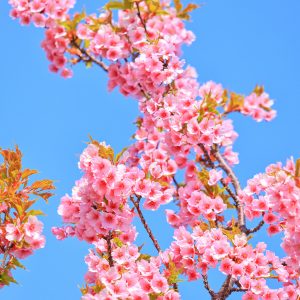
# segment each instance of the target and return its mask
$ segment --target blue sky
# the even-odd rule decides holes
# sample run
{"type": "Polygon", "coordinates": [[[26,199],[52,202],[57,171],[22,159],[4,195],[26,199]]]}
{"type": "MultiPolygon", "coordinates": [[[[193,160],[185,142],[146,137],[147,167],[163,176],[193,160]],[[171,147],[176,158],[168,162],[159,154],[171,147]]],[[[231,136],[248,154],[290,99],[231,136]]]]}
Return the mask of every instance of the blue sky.
{"type": "MultiPolygon", "coordinates": [[[[0,101],[1,113],[0,146],[6,148],[18,144],[24,154],[24,166],[40,170],[40,177],[54,179],[57,187],[56,193],[48,205],[40,204],[48,216],[44,218],[47,246],[25,261],[26,271],[14,272],[20,284],[6,288],[0,292],[0,300],[67,300],[80,299],[79,285],[83,283],[83,276],[86,270],[83,259],[87,252],[88,247],[85,243],[70,239],[62,242],[56,241],[50,232],[51,227],[62,223],[56,212],[61,196],[70,192],[75,180],[81,176],[77,168],[78,157],[84,148],[90,134],[95,139],[109,143],[118,151],[130,143],[130,137],[134,131],[133,121],[138,114],[136,102],[130,99],[126,99],[117,92],[107,93],[106,76],[97,68],[86,69],[82,66],[76,67],[74,79],[65,80],[48,71],[48,63],[40,46],[44,31],[31,27],[23,27],[8,17],[9,7],[6,1],[0,1],[0,34],[1,46],[0,101]]],[[[206,0],[204,6],[193,14],[193,21],[187,25],[197,36],[196,42],[190,47],[184,49],[187,62],[197,68],[200,83],[210,80],[222,83],[226,88],[241,93],[249,93],[256,84],[264,84],[266,89],[275,101],[278,117],[271,123],[256,123],[250,119],[234,115],[235,127],[240,135],[234,149],[240,152],[240,165],[235,169],[243,184],[256,173],[264,170],[265,166],[273,162],[285,160],[292,155],[297,159],[300,155],[299,123],[300,107],[300,21],[299,16],[300,4],[298,0],[281,1],[277,0],[226,0],[206,0]]],[[[147,212],[146,215],[161,244],[166,248],[170,240],[165,237],[171,234],[170,230],[164,228],[164,215],[147,212]]],[[[210,299],[203,291],[201,282],[179,284],[184,300],[195,299],[210,299]]],[[[275,250],[279,245],[278,241],[271,243],[270,247],[275,250]]],[[[219,277],[213,277],[213,285],[218,286],[219,277]]],[[[142,230],[138,241],[143,241],[144,234],[142,230]]],[[[152,251],[149,241],[145,249],[152,251]]],[[[78,7],[82,6],[85,1],[80,1],[78,7]]],[[[229,298],[240,299],[240,295],[229,298]]],[[[99,1],[99,7],[105,1],[99,1]]]]}

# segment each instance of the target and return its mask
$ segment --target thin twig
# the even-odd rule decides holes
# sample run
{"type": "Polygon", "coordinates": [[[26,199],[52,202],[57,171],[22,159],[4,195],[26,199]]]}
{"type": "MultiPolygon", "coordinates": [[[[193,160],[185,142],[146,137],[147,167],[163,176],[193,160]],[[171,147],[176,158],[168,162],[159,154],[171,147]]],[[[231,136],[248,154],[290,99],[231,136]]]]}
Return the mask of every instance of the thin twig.
{"type": "Polygon", "coordinates": [[[74,40],[72,43],[71,41],[72,46],[73,46],[81,52],[81,55],[79,55],[80,59],[81,59],[86,62],[90,62],[89,61],[93,62],[103,69],[106,72],[108,72],[108,66],[103,62],[92,55],[85,49],[84,48],[79,46],[74,40]]]}
{"type": "MultiPolygon", "coordinates": [[[[161,249],[158,243],[146,221],[141,210],[139,205],[141,198],[142,197],[138,197],[138,198],[136,201],[133,196],[130,196],[130,199],[137,211],[140,219],[144,227],[153,243],[156,249],[160,254],[161,250],[161,249]]],[[[178,291],[178,285],[177,283],[173,283],[173,289],[176,291],[178,291]]]]}
{"type": "Polygon", "coordinates": [[[9,251],[13,248],[14,244],[14,242],[10,242],[8,246],[7,246],[5,250],[5,246],[1,247],[1,249],[3,252],[1,268],[5,268],[10,259],[10,256],[9,251]],[[9,256],[9,259],[6,263],[6,261],[9,256]]]}
{"type": "Polygon", "coordinates": [[[180,187],[174,175],[172,178],[175,185],[178,191],[179,186],[180,187]]]}
{"type": "Polygon", "coordinates": [[[233,292],[246,292],[247,290],[248,289],[236,288],[232,288],[231,290],[231,294],[233,292]]]}
{"type": "Polygon", "coordinates": [[[240,184],[238,179],[223,157],[222,156],[216,146],[214,148],[212,151],[212,153],[219,163],[219,165],[226,173],[232,181],[232,183],[235,189],[236,194],[238,194],[239,193],[241,189],[240,184]]]}
{"type": "Polygon", "coordinates": [[[257,226],[251,229],[246,229],[246,232],[245,232],[247,235],[253,233],[254,233],[260,230],[265,223],[264,220],[261,220],[257,226]]]}
{"type": "Polygon", "coordinates": [[[145,22],[142,17],[141,15],[140,6],[139,8],[139,3],[137,2],[135,2],[137,9],[137,14],[144,28],[146,34],[148,35],[148,33],[145,22]]]}
{"type": "Polygon", "coordinates": [[[204,155],[205,159],[208,163],[209,167],[214,168],[215,168],[215,166],[213,162],[210,157],[208,152],[203,144],[199,144],[199,146],[201,149],[204,155]]]}
{"type": "MultiPolygon", "coordinates": [[[[216,167],[210,157],[208,152],[204,146],[203,144],[199,144],[199,145],[201,149],[204,154],[205,159],[208,164],[210,168],[216,169],[216,167]]],[[[236,205],[237,205],[238,201],[238,199],[237,197],[227,184],[225,182],[222,178],[221,181],[220,179],[222,185],[229,194],[233,199],[236,205]]]]}
{"type": "Polygon", "coordinates": [[[149,100],[151,99],[151,96],[145,92],[145,91],[140,83],[138,83],[138,85],[140,89],[141,92],[146,99],[149,100]]]}
{"type": "Polygon", "coordinates": [[[8,251],[5,251],[3,255],[2,260],[1,269],[5,269],[7,263],[6,260],[9,254],[8,255],[8,251]]]}
{"type": "Polygon", "coordinates": [[[161,249],[158,243],[146,221],[141,210],[138,202],[131,196],[130,199],[133,204],[135,207],[138,213],[140,219],[144,227],[153,243],[155,247],[158,252],[161,252],[161,249]]]}
{"type": "MultiPolygon", "coordinates": [[[[236,196],[237,196],[241,190],[240,184],[238,179],[232,170],[223,157],[220,153],[216,145],[215,146],[212,151],[213,156],[214,156],[219,163],[220,167],[224,170],[227,175],[231,180],[233,187],[234,187],[236,196]]],[[[238,197],[236,197],[235,201],[236,203],[238,215],[238,221],[240,229],[244,232],[247,230],[245,224],[245,218],[243,205],[239,201],[238,197]]]]}
{"type": "Polygon", "coordinates": [[[106,238],[107,244],[108,260],[110,267],[113,267],[114,265],[113,259],[112,256],[112,247],[111,243],[112,237],[112,233],[110,230],[109,233],[107,237],[106,238]]]}

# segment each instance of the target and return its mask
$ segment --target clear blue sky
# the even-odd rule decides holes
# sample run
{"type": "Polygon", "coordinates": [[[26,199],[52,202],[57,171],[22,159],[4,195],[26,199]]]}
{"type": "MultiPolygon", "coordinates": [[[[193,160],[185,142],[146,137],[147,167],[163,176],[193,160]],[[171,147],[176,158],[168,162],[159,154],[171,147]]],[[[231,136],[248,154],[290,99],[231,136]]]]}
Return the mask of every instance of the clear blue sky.
{"type": "MultiPolygon", "coordinates": [[[[37,251],[35,255],[26,260],[27,271],[14,272],[19,283],[0,291],[0,300],[71,300],[80,299],[79,285],[83,283],[83,276],[86,270],[83,259],[87,252],[88,247],[85,243],[70,239],[62,242],[56,241],[50,232],[51,227],[62,223],[56,212],[61,196],[70,192],[75,180],[80,177],[77,165],[79,155],[84,148],[89,134],[100,141],[105,140],[118,151],[130,143],[130,137],[134,131],[133,121],[138,114],[136,102],[130,99],[126,99],[116,92],[108,93],[106,87],[106,76],[97,67],[87,70],[82,66],[75,68],[75,77],[68,81],[48,72],[48,63],[40,46],[44,31],[30,27],[22,27],[8,16],[9,8],[8,3],[4,0],[0,2],[1,17],[0,22],[1,57],[0,100],[1,114],[0,147],[12,147],[17,143],[24,154],[24,166],[40,170],[40,176],[56,180],[56,194],[50,201],[49,205],[41,205],[48,216],[44,218],[47,241],[45,249],[37,251]]],[[[246,118],[235,116],[235,126],[240,135],[235,145],[235,149],[240,152],[240,165],[235,169],[243,184],[256,173],[262,171],[270,162],[283,161],[292,154],[296,158],[300,156],[299,122],[300,110],[300,2],[296,0],[283,1],[275,0],[226,0],[207,0],[205,6],[193,14],[193,22],[187,25],[197,34],[197,41],[190,47],[185,49],[185,57],[188,63],[196,67],[201,82],[212,80],[222,83],[225,87],[240,93],[249,93],[256,84],[264,84],[267,90],[276,101],[275,107],[278,111],[278,117],[271,123],[258,123],[246,118]]],[[[158,217],[150,211],[146,216],[153,227],[161,244],[166,247],[171,239],[164,238],[172,232],[164,227],[164,218],[161,213],[158,217]]],[[[188,284],[180,284],[184,300],[210,299],[203,291],[201,281],[188,284]]],[[[218,285],[219,278],[215,276],[213,285],[218,285]]],[[[144,234],[142,230],[138,241],[143,241],[144,234]]],[[[270,248],[277,249],[276,244],[272,243],[270,248]]],[[[148,241],[146,249],[152,250],[148,241]]],[[[229,299],[241,299],[239,295],[229,299]]],[[[78,7],[82,6],[84,1],[80,1],[78,7]]],[[[99,1],[100,6],[105,1],[99,1]]]]}

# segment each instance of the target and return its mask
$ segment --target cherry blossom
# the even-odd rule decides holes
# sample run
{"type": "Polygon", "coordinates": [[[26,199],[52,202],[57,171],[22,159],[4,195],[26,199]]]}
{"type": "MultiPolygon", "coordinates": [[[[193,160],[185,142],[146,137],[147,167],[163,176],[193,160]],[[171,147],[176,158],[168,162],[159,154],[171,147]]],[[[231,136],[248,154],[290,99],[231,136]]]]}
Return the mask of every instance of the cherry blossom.
{"type": "MultiPolygon", "coordinates": [[[[83,176],[75,183],[71,195],[62,196],[58,211],[64,224],[51,230],[59,241],[71,236],[85,241],[92,246],[85,260],[88,270],[84,277],[85,285],[81,290],[83,300],[109,299],[151,299],[180,300],[180,280],[201,281],[212,299],[224,300],[235,292],[243,293],[241,299],[296,299],[300,298],[299,277],[300,250],[299,243],[300,163],[289,160],[284,167],[280,163],[268,166],[266,172],[254,176],[243,189],[233,169],[239,162],[238,153],[233,150],[237,135],[230,115],[235,112],[251,117],[258,122],[272,120],[277,114],[272,108],[273,102],[261,86],[256,86],[248,96],[229,91],[219,83],[199,81],[195,70],[181,56],[183,46],[191,44],[195,38],[184,22],[196,5],[183,6],[180,1],[109,1],[98,14],[76,13],[72,16],[69,11],[74,5],[73,1],[25,1],[15,0],[10,2],[13,8],[11,15],[23,24],[31,23],[46,30],[42,46],[50,63],[50,70],[66,78],[73,77],[72,67],[81,62],[87,66],[96,65],[108,74],[108,90],[118,89],[125,97],[136,99],[140,114],[136,120],[132,144],[116,155],[110,145],[92,139],[80,157],[79,166],[83,176]],[[166,210],[166,225],[174,228],[173,242],[163,250],[144,216],[144,209],[154,212],[162,207],[166,210]],[[283,237],[281,246],[286,256],[280,257],[268,249],[268,245],[263,242],[253,243],[252,236],[264,229],[271,237],[280,233],[283,237]],[[150,255],[136,242],[137,230],[132,222],[139,219],[157,253],[150,255]],[[213,269],[224,275],[224,281],[217,292],[212,289],[208,273],[213,269]],[[271,288],[270,280],[276,281],[276,288],[271,288]],[[253,220],[255,227],[248,225],[253,220]]],[[[17,243],[24,240],[31,246],[14,249],[16,257],[24,257],[43,245],[42,226],[35,217],[29,217],[25,224],[17,220],[12,224],[5,224],[2,234],[8,242],[17,243]]],[[[2,205],[0,211],[8,209],[2,205]]]]}

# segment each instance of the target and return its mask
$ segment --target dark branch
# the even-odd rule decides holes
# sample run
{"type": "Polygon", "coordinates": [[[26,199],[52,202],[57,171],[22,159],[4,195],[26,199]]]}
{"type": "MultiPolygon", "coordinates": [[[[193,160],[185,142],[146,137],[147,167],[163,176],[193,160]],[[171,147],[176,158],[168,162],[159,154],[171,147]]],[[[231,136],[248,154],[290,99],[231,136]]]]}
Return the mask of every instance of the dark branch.
{"type": "Polygon", "coordinates": [[[139,8],[139,3],[137,2],[135,2],[137,9],[137,14],[142,24],[147,35],[148,35],[148,30],[147,32],[146,24],[141,15],[140,6],[139,8]]]}
{"type": "Polygon", "coordinates": [[[112,256],[112,247],[111,243],[112,237],[112,233],[111,230],[106,238],[107,244],[108,260],[110,267],[113,267],[114,265],[113,259],[112,256]]]}
{"type": "MultiPolygon", "coordinates": [[[[130,196],[130,199],[136,209],[140,219],[144,227],[153,243],[153,244],[158,252],[161,252],[161,249],[158,243],[146,221],[141,210],[139,205],[141,198],[142,197],[138,197],[136,201],[133,196],[130,196]]],[[[178,291],[178,285],[177,283],[173,283],[173,287],[175,291],[178,291]]]]}
{"type": "Polygon", "coordinates": [[[206,275],[202,275],[202,277],[205,289],[206,289],[213,298],[215,297],[215,293],[211,288],[208,281],[208,276],[206,275]]]}
{"type": "Polygon", "coordinates": [[[179,186],[180,187],[174,175],[172,178],[173,180],[173,182],[178,190],[179,186]]]}
{"type": "Polygon", "coordinates": [[[265,223],[264,220],[261,220],[257,226],[251,229],[246,229],[246,232],[245,232],[247,235],[253,233],[257,232],[258,231],[262,228],[265,223]]]}
{"type": "Polygon", "coordinates": [[[158,243],[158,242],[154,236],[144,217],[139,205],[139,201],[136,201],[132,195],[130,198],[130,199],[133,204],[134,205],[136,209],[140,219],[144,227],[153,243],[155,247],[158,252],[161,252],[161,249],[158,243]]]}

